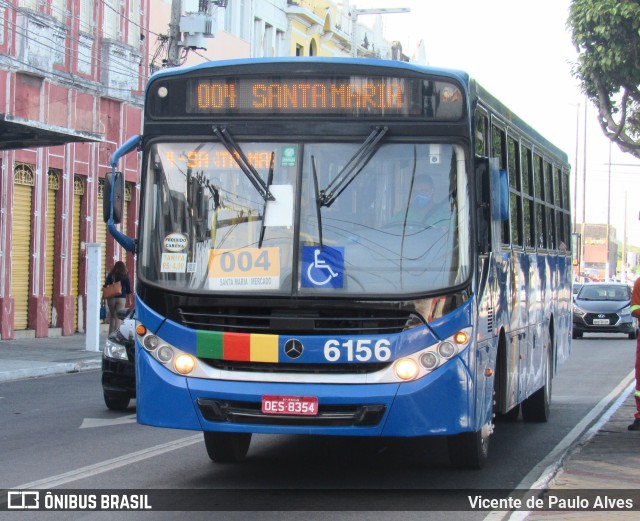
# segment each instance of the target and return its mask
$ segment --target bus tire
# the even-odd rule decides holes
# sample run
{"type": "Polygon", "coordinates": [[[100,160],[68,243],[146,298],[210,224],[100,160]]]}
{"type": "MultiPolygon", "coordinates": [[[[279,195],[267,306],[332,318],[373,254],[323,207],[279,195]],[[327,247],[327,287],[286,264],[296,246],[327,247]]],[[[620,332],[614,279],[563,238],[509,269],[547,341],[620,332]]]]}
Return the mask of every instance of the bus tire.
{"type": "Polygon", "coordinates": [[[250,445],[252,434],[248,433],[205,432],[204,433],[204,440],[207,453],[211,460],[218,463],[229,463],[238,462],[244,460],[247,454],[250,445]]]}
{"type": "Polygon", "coordinates": [[[495,422],[517,422],[520,412],[520,404],[517,404],[508,411],[504,413],[499,413],[502,390],[506,385],[506,381],[502,380],[505,378],[505,372],[503,368],[505,364],[504,359],[504,337],[501,336],[496,363],[496,367],[494,375],[493,402],[493,416],[495,422]]]}
{"type": "Polygon", "coordinates": [[[535,392],[528,398],[523,401],[521,406],[523,418],[525,422],[547,422],[550,415],[550,407],[552,388],[552,366],[551,362],[552,352],[549,348],[546,360],[545,377],[545,382],[543,386],[535,392]]]}
{"type": "Polygon", "coordinates": [[[492,429],[490,422],[478,431],[466,432],[450,436],[447,439],[448,453],[451,464],[456,468],[461,469],[478,470],[483,468],[488,458],[489,440],[492,429]]]}

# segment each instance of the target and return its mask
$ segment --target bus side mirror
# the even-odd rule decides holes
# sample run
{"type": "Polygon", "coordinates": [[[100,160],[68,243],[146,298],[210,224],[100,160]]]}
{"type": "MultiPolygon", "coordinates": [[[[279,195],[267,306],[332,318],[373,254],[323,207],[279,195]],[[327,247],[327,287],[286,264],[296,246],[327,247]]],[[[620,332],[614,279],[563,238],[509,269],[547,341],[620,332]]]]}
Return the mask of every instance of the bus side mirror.
{"type": "Polygon", "coordinates": [[[112,215],[114,224],[122,222],[124,203],[124,175],[120,172],[107,172],[105,178],[103,192],[103,218],[105,223],[109,221],[110,216],[112,215]],[[112,193],[113,195],[113,209],[111,207],[112,193]]]}

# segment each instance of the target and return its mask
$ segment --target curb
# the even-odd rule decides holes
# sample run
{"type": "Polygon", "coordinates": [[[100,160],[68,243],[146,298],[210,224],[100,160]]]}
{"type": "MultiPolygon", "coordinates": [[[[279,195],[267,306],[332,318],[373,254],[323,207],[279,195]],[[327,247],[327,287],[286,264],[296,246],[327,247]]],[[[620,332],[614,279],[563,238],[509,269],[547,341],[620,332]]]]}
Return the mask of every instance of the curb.
{"type": "Polygon", "coordinates": [[[13,371],[0,372],[0,383],[31,378],[78,372],[100,369],[102,363],[101,359],[64,363],[57,363],[46,366],[35,368],[11,370],[13,371]]]}

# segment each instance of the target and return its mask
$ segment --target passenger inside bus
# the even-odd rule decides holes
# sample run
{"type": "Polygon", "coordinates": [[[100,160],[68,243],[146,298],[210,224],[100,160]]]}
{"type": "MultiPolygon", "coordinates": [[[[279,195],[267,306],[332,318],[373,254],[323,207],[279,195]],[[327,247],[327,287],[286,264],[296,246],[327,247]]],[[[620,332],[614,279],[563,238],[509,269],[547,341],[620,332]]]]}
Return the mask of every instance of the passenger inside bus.
{"type": "Polygon", "coordinates": [[[404,210],[393,216],[392,223],[405,223],[410,226],[413,225],[420,225],[426,227],[448,226],[451,216],[451,210],[448,204],[448,200],[439,200],[434,193],[434,183],[432,178],[426,174],[416,175],[411,191],[411,195],[408,207],[404,210]]]}

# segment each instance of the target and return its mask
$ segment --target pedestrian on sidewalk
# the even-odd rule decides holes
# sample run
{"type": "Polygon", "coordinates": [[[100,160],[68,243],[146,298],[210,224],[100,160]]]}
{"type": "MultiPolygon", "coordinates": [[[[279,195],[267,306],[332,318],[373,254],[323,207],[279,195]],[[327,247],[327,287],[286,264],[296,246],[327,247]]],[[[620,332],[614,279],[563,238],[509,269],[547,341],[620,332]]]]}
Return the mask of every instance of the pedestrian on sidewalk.
{"type": "Polygon", "coordinates": [[[104,287],[106,287],[118,281],[121,283],[121,294],[110,298],[106,299],[109,311],[109,334],[116,330],[122,322],[117,316],[117,312],[125,307],[127,297],[131,292],[131,287],[126,266],[123,261],[117,261],[107,276],[104,287]]]}
{"type": "MultiPolygon", "coordinates": [[[[633,423],[628,426],[628,430],[635,431],[640,431],[640,335],[638,335],[636,349],[635,372],[636,383],[634,393],[636,406],[636,410],[633,423]]],[[[632,316],[640,319],[640,277],[635,280],[632,292],[630,305],[630,309],[632,316]]]]}

